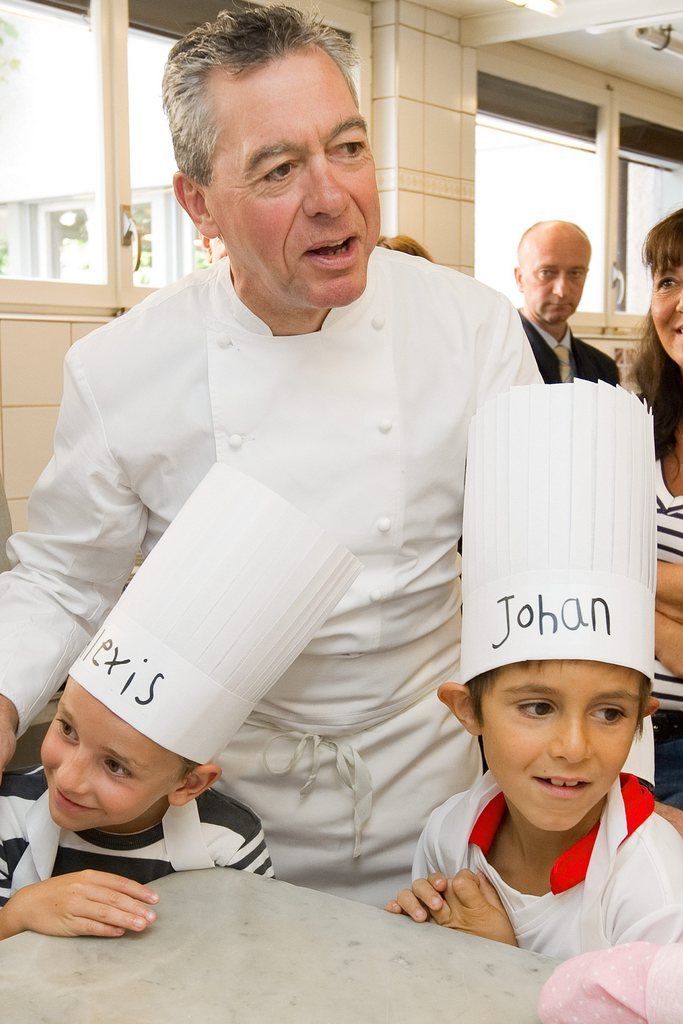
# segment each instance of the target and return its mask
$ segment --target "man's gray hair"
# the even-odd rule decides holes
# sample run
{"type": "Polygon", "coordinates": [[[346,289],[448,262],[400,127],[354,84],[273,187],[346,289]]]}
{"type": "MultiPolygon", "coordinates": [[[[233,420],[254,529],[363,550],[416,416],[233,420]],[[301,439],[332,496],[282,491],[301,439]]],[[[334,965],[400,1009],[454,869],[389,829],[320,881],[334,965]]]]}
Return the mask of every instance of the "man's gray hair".
{"type": "Polygon", "coordinates": [[[168,119],[178,168],[200,185],[209,185],[212,179],[214,154],[218,133],[208,93],[208,78],[215,69],[223,69],[236,76],[290,54],[317,47],[328,55],[341,70],[357,106],[358,101],[353,75],[358,59],[353,46],[340,32],[323,24],[319,16],[282,5],[267,7],[246,4],[233,11],[220,11],[215,21],[199,26],[177,42],[170,51],[163,78],[163,103],[168,119]]]}

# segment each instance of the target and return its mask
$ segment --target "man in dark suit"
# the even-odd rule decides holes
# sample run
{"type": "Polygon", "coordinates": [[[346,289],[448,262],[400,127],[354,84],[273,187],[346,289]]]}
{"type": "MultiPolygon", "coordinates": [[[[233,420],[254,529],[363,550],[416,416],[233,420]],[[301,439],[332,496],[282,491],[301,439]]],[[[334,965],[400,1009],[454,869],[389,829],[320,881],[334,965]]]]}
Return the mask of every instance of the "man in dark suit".
{"type": "Polygon", "coordinates": [[[615,361],[594,347],[573,336],[568,324],[580,301],[591,257],[591,248],[588,236],[576,225],[563,221],[546,221],[535,224],[524,233],[518,248],[518,265],[515,269],[515,280],[525,299],[519,315],[545,383],[558,383],[580,378],[592,381],[603,380],[611,384],[619,383],[618,369],[615,361]]]}

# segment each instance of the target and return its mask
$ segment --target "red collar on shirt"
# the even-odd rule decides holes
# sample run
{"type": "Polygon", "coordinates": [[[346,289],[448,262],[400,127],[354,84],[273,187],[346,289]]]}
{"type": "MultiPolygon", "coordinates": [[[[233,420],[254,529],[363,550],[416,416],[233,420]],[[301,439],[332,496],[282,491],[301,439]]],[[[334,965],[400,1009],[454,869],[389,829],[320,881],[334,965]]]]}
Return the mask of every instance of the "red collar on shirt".
{"type": "MultiPolygon", "coordinates": [[[[584,881],[600,825],[599,820],[590,832],[570,847],[555,862],[550,874],[551,891],[557,895],[584,881]]],[[[650,792],[635,776],[625,773],[620,776],[621,790],[625,808],[627,828],[626,839],[654,812],[654,798],[650,792]]],[[[478,846],[484,855],[488,853],[506,811],[505,796],[501,791],[491,800],[480,814],[470,834],[469,843],[478,846]]]]}

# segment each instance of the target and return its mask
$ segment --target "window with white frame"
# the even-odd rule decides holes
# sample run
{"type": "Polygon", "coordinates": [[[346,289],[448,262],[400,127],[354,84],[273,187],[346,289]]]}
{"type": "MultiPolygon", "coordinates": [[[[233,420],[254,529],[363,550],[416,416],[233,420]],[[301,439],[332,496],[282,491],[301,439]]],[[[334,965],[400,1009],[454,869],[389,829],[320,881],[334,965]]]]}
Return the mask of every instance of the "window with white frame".
{"type": "MultiPolygon", "coordinates": [[[[206,253],[192,223],[177,204],[171,188],[175,162],[161,99],[161,78],[166,57],[176,39],[240,0],[66,0],[0,0],[0,311],[109,313],[131,305],[154,289],[206,264],[206,253]]],[[[327,23],[352,38],[361,54],[360,94],[369,99],[371,23],[370,14],[336,7],[325,0],[318,6],[327,23]]],[[[309,7],[308,0],[291,0],[293,6],[309,7]]]]}
{"type": "Polygon", "coordinates": [[[105,280],[103,198],[100,186],[101,166],[99,98],[100,92],[97,53],[87,21],[77,12],[20,1],[0,4],[0,38],[2,57],[0,72],[0,277],[95,283],[105,280]]]}
{"type": "MultiPolygon", "coordinates": [[[[660,219],[683,204],[683,120],[680,101],[643,89],[641,94],[615,80],[597,80],[594,72],[576,67],[566,73],[566,94],[538,89],[523,60],[519,67],[519,82],[509,62],[504,77],[495,75],[496,60],[488,58],[478,76],[479,104],[476,141],[475,274],[519,303],[512,275],[517,241],[525,228],[539,219],[560,218],[577,222],[594,241],[591,268],[577,318],[589,329],[635,331],[650,302],[650,285],[641,260],[642,244],[649,229],[660,219]]],[[[552,80],[556,88],[561,88],[557,66],[552,80]]]]}
{"type": "Polygon", "coordinates": [[[651,285],[641,259],[642,244],[650,228],[661,219],[683,205],[683,131],[646,121],[622,112],[619,118],[619,196],[617,262],[619,290],[616,301],[617,310],[642,316],[649,307],[651,285]]]}
{"type": "MultiPolygon", "coordinates": [[[[478,113],[476,126],[475,205],[475,276],[505,294],[518,306],[520,299],[514,279],[517,244],[525,230],[537,221],[559,219],[575,222],[592,238],[600,236],[602,210],[599,184],[601,171],[596,151],[598,108],[591,104],[550,93],[544,90],[481,73],[478,77],[478,113]]],[[[600,273],[589,273],[579,310],[600,310],[602,306],[602,283],[600,273]]]]}

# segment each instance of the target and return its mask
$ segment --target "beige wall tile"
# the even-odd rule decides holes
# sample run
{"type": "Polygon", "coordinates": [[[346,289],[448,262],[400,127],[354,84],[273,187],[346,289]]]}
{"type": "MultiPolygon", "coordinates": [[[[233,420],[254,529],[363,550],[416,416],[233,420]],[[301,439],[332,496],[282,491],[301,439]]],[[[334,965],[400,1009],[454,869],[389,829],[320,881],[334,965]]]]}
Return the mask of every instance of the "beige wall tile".
{"type": "Polygon", "coordinates": [[[399,31],[398,54],[398,89],[401,96],[416,100],[422,101],[424,96],[424,33],[401,25],[399,31]]]}
{"type": "Polygon", "coordinates": [[[394,98],[373,100],[373,135],[372,146],[377,169],[395,167],[398,159],[397,119],[396,110],[398,101],[394,98]]]}
{"type": "Polygon", "coordinates": [[[416,170],[422,170],[423,160],[424,105],[415,101],[404,99],[398,99],[398,163],[400,167],[416,170]]]}
{"type": "Polygon", "coordinates": [[[2,325],[1,349],[2,405],[42,405],[57,404],[61,401],[62,389],[63,361],[71,341],[70,326],[67,322],[6,321],[2,325]]]}
{"type": "Polygon", "coordinates": [[[424,100],[429,103],[459,111],[461,104],[461,64],[460,55],[461,49],[457,44],[427,35],[425,39],[425,83],[424,100]]]}
{"type": "Polygon", "coordinates": [[[392,97],[396,94],[396,30],[393,24],[373,29],[373,98],[392,97]]]}
{"type": "Polygon", "coordinates": [[[460,113],[442,108],[425,105],[425,171],[428,173],[447,176],[453,178],[459,178],[460,156],[460,113]]]}
{"type": "Polygon", "coordinates": [[[474,115],[477,111],[477,57],[475,48],[463,47],[461,51],[461,108],[463,112],[474,115]]]}
{"type": "Polygon", "coordinates": [[[372,4],[372,25],[375,27],[395,23],[398,15],[398,4],[397,0],[375,0],[372,4]]]}
{"type": "Polygon", "coordinates": [[[427,8],[425,19],[425,31],[435,36],[455,42],[459,42],[459,23],[458,19],[444,13],[427,8]]]}
{"type": "Polygon", "coordinates": [[[392,236],[398,233],[398,223],[397,194],[395,190],[384,192],[379,192],[381,221],[381,233],[387,235],[392,236]]]}
{"type": "Polygon", "coordinates": [[[460,202],[454,200],[430,196],[424,196],[425,224],[425,234],[424,243],[437,262],[453,265],[460,265],[459,251],[460,245],[460,202]]]}
{"type": "Polygon", "coordinates": [[[12,525],[13,532],[19,532],[27,529],[27,509],[28,499],[10,499],[8,503],[12,525]]]}
{"type": "Polygon", "coordinates": [[[409,0],[399,0],[399,19],[401,24],[410,27],[420,30],[424,30],[425,16],[425,9],[420,5],[409,2],[409,0]]]}
{"type": "Polygon", "coordinates": [[[464,265],[474,266],[475,241],[474,204],[469,202],[462,202],[460,205],[460,257],[464,265]]]}
{"type": "Polygon", "coordinates": [[[424,209],[424,196],[420,193],[398,190],[398,227],[396,233],[406,234],[425,244],[424,209]]]}
{"type": "Polygon", "coordinates": [[[460,145],[459,149],[460,153],[459,172],[459,177],[473,182],[475,179],[475,141],[476,123],[475,116],[464,113],[460,115],[460,145]]]}
{"type": "Polygon", "coordinates": [[[38,477],[52,456],[53,448],[53,438],[58,412],[58,407],[40,407],[36,408],[3,408],[3,425],[4,479],[7,497],[11,499],[28,497],[38,477]]]}
{"type": "Polygon", "coordinates": [[[102,326],[102,323],[74,322],[71,325],[71,344],[75,343],[76,341],[102,326]]]}

